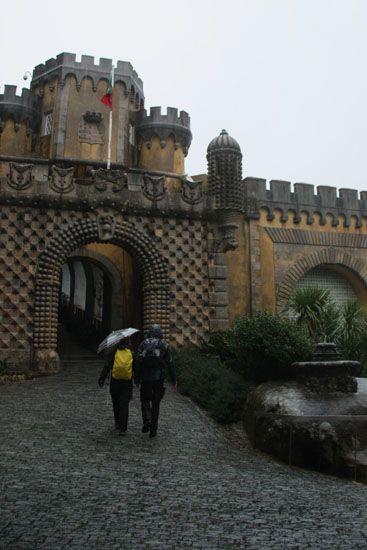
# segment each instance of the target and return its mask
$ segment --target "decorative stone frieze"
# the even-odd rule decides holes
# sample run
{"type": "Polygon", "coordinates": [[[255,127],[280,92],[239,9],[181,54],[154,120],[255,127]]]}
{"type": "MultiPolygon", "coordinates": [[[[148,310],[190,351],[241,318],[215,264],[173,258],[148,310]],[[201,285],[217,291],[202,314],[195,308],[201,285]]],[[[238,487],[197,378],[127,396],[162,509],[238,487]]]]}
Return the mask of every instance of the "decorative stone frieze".
{"type": "Polygon", "coordinates": [[[111,190],[114,194],[128,188],[128,179],[126,171],[122,170],[109,170],[101,168],[100,169],[92,171],[92,175],[95,189],[101,192],[107,191],[111,190]]]}

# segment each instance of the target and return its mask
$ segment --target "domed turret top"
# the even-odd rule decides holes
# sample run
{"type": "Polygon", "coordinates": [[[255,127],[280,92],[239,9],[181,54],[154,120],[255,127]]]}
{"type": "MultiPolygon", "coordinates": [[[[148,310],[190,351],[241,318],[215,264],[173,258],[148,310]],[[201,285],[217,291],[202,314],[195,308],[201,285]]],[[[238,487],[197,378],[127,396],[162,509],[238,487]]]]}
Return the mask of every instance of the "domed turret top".
{"type": "Polygon", "coordinates": [[[207,151],[208,153],[213,151],[222,150],[234,150],[240,152],[242,152],[238,143],[234,138],[229,135],[227,131],[223,129],[220,134],[220,135],[216,137],[212,140],[208,146],[207,151]]]}

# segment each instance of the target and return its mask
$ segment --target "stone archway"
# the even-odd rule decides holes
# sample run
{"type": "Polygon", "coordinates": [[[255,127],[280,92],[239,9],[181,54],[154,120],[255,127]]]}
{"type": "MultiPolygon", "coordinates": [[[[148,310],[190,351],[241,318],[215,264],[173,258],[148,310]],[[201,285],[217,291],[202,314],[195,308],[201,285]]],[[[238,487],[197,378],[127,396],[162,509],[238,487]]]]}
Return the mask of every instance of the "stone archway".
{"type": "Polygon", "coordinates": [[[314,268],[324,264],[329,265],[338,265],[350,269],[362,282],[367,289],[367,267],[366,263],[351,255],[341,250],[330,247],[306,256],[294,264],[283,279],[278,288],[277,295],[277,311],[281,311],[287,304],[297,282],[309,271],[314,268]]]}
{"type": "Polygon", "coordinates": [[[55,237],[50,240],[45,250],[39,257],[35,282],[33,360],[33,367],[39,371],[52,372],[59,369],[59,359],[56,351],[59,291],[61,280],[60,274],[62,266],[70,255],[81,246],[93,242],[111,243],[123,248],[134,258],[143,282],[143,306],[144,330],[152,323],[159,323],[166,338],[169,338],[169,315],[170,299],[168,269],[166,261],[159,253],[153,240],[130,223],[125,221],[111,223],[111,216],[103,215],[93,219],[83,219],[68,226],[55,237]]]}

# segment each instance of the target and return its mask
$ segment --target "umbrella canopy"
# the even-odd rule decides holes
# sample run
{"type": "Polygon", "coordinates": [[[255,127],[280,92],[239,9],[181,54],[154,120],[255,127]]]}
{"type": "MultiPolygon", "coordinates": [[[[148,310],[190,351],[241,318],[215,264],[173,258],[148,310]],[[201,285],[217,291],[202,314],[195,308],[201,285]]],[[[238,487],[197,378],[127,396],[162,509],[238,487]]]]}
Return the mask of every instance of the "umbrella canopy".
{"type": "Polygon", "coordinates": [[[118,343],[119,341],[132,335],[139,331],[139,329],[131,328],[124,329],[119,329],[112,332],[99,344],[98,349],[98,353],[105,349],[112,347],[118,343]]]}

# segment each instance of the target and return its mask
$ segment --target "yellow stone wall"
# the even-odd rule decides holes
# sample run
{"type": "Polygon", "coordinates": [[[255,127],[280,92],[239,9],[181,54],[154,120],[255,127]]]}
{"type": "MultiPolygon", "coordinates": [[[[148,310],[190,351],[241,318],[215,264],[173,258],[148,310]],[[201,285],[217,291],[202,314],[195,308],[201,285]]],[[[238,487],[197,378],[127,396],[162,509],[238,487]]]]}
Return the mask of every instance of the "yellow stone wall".
{"type": "Polygon", "coordinates": [[[4,155],[19,156],[27,155],[31,153],[31,148],[32,138],[31,133],[27,133],[27,123],[21,123],[18,130],[15,129],[14,121],[11,118],[5,121],[4,129],[0,134],[0,154],[4,155]]]}
{"type": "MultiPolygon", "coordinates": [[[[268,211],[264,207],[260,212],[260,220],[246,220],[237,234],[239,246],[236,251],[227,253],[229,304],[229,318],[231,323],[241,314],[250,311],[254,301],[259,309],[276,312],[276,272],[283,260],[275,250],[275,245],[265,229],[272,227],[291,229],[298,229],[315,232],[326,232],[352,234],[367,234],[367,218],[363,218],[361,228],[356,227],[357,219],[352,216],[349,227],[344,227],[345,217],[340,215],[338,226],[333,226],[333,216],[328,214],[325,218],[325,224],[320,225],[320,214],[313,214],[314,222],[307,225],[307,213],[302,211],[300,223],[294,223],[295,212],[287,211],[288,221],[281,221],[282,211],[275,209],[273,221],[267,220],[268,211]]],[[[333,270],[338,271],[351,285],[361,305],[367,305],[367,290],[359,277],[346,267],[334,265],[333,270]]],[[[293,263],[305,255],[310,254],[314,251],[314,247],[308,245],[305,249],[299,245],[298,250],[288,251],[292,256],[293,263]]]]}
{"type": "Polygon", "coordinates": [[[233,324],[236,319],[243,314],[250,312],[250,295],[251,291],[250,286],[250,277],[248,228],[245,222],[241,219],[240,225],[236,233],[236,237],[239,245],[236,250],[227,252],[228,284],[228,292],[229,304],[228,311],[230,324],[233,324]]]}
{"type": "Polygon", "coordinates": [[[154,170],[174,173],[180,175],[184,175],[185,171],[185,163],[184,165],[185,156],[182,147],[180,146],[176,148],[174,139],[171,137],[167,138],[165,146],[161,146],[160,138],[154,136],[149,144],[143,142],[139,157],[139,167],[149,170],[154,170]]]}

